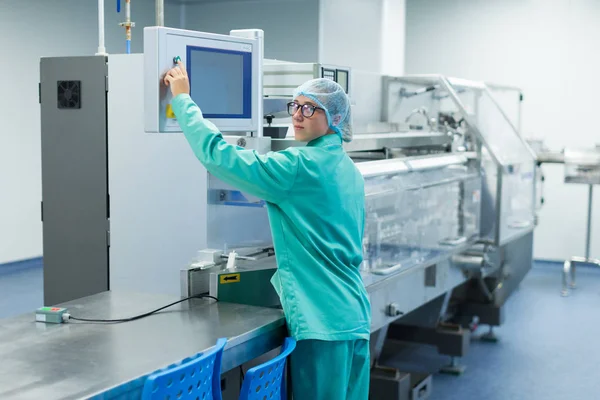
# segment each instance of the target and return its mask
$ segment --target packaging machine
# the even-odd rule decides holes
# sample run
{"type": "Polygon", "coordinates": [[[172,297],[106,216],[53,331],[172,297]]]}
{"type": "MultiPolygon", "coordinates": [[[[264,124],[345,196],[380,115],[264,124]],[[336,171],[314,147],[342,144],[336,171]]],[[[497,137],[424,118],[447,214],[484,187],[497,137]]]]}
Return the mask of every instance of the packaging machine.
{"type": "MultiPolygon", "coordinates": [[[[468,350],[473,319],[493,327],[503,323],[503,304],[531,267],[533,233],[535,225],[535,156],[484,83],[433,76],[381,77],[382,102],[381,121],[355,121],[355,140],[344,145],[365,179],[367,218],[363,245],[364,261],[361,271],[372,305],[372,395],[378,399],[426,398],[431,391],[431,377],[387,369],[379,359],[386,340],[434,344],[441,353],[453,357],[447,371],[455,373],[463,371],[457,359],[468,350]]],[[[223,302],[278,309],[279,300],[269,282],[276,266],[265,203],[230,187],[209,174],[194,157],[181,134],[170,132],[177,127],[154,117],[157,130],[146,133],[148,86],[143,73],[150,49],[143,54],[42,59],[41,79],[44,248],[45,258],[45,303],[51,305],[106,291],[155,293],[186,296],[208,293],[223,302]],[[80,82],[63,90],[80,93],[82,105],[66,111],[56,107],[57,82],[80,82]]],[[[265,62],[264,96],[249,116],[253,133],[229,131],[226,141],[262,153],[303,145],[288,137],[281,107],[291,96],[290,82],[300,84],[292,62],[265,62]],[[280,129],[270,136],[264,135],[256,114],[263,109],[280,129]]],[[[341,80],[353,99],[357,97],[350,68],[302,64],[301,73],[341,80]]],[[[262,49],[262,36],[250,40],[247,32],[233,30],[232,35],[246,36],[245,43],[262,49]]],[[[161,97],[159,110],[169,110],[161,97]]]]}
{"type": "MultiPolygon", "coordinates": [[[[495,101],[485,84],[433,77],[383,77],[385,112],[383,116],[388,130],[358,133],[352,142],[344,145],[365,178],[367,215],[362,272],[372,305],[373,395],[377,398],[409,398],[409,393],[429,394],[431,380],[425,376],[411,382],[410,375],[399,372],[390,376],[389,369],[379,367],[378,360],[386,340],[399,340],[437,345],[440,352],[453,357],[445,372],[460,373],[463,369],[454,358],[464,355],[468,348],[470,337],[469,325],[476,317],[481,324],[490,324],[490,332],[483,338],[496,340],[491,327],[500,325],[504,317],[502,306],[531,267],[533,231],[535,224],[535,156],[495,101]]],[[[181,270],[182,295],[191,295],[207,291],[224,301],[277,308],[278,300],[269,282],[276,266],[271,248],[242,249],[242,258],[233,263],[225,250],[208,249],[200,252],[197,262],[181,270]]],[[[271,150],[278,150],[301,144],[289,139],[271,139],[271,150]]],[[[268,225],[251,225],[249,232],[268,231],[268,225]]],[[[222,204],[220,212],[226,213],[234,204],[222,204]]],[[[228,198],[224,190],[219,197],[228,198]]]]}

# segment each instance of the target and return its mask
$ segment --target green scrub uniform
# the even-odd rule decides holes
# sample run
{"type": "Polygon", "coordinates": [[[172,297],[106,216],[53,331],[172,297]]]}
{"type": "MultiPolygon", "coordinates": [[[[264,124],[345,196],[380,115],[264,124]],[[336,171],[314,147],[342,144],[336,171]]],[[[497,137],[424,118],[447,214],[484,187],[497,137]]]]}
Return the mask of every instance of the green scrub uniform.
{"type": "Polygon", "coordinates": [[[299,342],[291,358],[292,386],[295,400],[346,399],[367,399],[369,382],[370,303],[359,270],[362,259],[362,242],[365,214],[363,177],[343,149],[340,135],[329,134],[309,142],[306,147],[297,147],[262,155],[227,143],[213,123],[204,119],[200,110],[188,94],[179,94],[172,102],[173,109],[184,134],[196,156],[211,174],[247,193],[266,200],[278,268],[272,280],[283,306],[290,335],[299,342]]]}

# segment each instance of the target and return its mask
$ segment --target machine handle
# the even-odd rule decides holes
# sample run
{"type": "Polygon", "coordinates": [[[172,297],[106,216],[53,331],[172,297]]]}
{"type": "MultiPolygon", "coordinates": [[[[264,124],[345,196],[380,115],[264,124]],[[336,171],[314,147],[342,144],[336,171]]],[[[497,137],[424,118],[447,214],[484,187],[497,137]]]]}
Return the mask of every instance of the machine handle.
{"type": "MultiPolygon", "coordinates": [[[[240,260],[249,261],[255,261],[258,259],[255,257],[245,256],[241,256],[236,253],[236,254],[235,258],[240,260]]],[[[229,259],[230,255],[226,254],[222,254],[220,257],[224,259],[229,259]]]]}
{"type": "Polygon", "coordinates": [[[531,226],[531,222],[529,221],[516,221],[514,222],[509,224],[509,227],[515,229],[519,228],[520,229],[527,228],[531,226]]]}
{"type": "Polygon", "coordinates": [[[396,317],[404,314],[401,310],[400,312],[399,306],[395,303],[390,303],[387,307],[386,313],[387,311],[388,316],[392,317],[396,317]]]}
{"type": "Polygon", "coordinates": [[[457,246],[466,243],[467,239],[465,236],[459,236],[461,237],[443,239],[438,242],[440,245],[457,246]]]}
{"type": "Polygon", "coordinates": [[[402,268],[403,264],[397,264],[395,265],[390,267],[370,270],[372,273],[378,275],[388,275],[402,268]]]}

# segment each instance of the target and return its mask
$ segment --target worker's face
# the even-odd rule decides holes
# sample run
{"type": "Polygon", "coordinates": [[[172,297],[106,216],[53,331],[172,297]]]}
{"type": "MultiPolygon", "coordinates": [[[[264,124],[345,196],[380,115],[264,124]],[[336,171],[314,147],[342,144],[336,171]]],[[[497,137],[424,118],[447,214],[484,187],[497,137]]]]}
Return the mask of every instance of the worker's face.
{"type": "Polygon", "coordinates": [[[292,114],[293,125],[294,127],[295,139],[299,141],[306,142],[316,139],[330,132],[325,111],[317,106],[315,102],[304,96],[299,96],[292,102],[295,103],[288,108],[289,113],[292,114]]]}

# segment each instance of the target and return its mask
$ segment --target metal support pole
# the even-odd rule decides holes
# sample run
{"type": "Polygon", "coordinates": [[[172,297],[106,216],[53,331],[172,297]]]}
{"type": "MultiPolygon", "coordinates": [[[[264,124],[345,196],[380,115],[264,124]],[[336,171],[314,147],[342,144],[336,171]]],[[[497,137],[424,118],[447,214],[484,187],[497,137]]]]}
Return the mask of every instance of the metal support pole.
{"type": "Polygon", "coordinates": [[[576,266],[577,260],[572,260],[570,264],[571,269],[570,272],[571,278],[570,287],[571,289],[575,289],[576,287],[576,266]]]}
{"type": "Polygon", "coordinates": [[[98,49],[96,55],[100,55],[105,56],[107,55],[105,45],[105,31],[104,27],[105,23],[104,16],[104,0],[98,0],[98,49]]]}
{"type": "Polygon", "coordinates": [[[573,290],[576,286],[576,264],[579,263],[598,266],[600,267],[600,260],[590,258],[591,231],[593,192],[593,184],[589,184],[588,201],[587,224],[586,234],[585,257],[573,257],[564,263],[562,278],[562,285],[561,296],[568,296],[568,289],[569,285],[573,290]],[[568,278],[569,274],[571,278],[570,284],[568,284],[568,278]]]}
{"type": "Polygon", "coordinates": [[[590,250],[591,228],[592,214],[593,192],[593,185],[591,184],[589,185],[588,204],[587,221],[586,242],[586,246],[585,255],[586,259],[590,260],[590,250]]]}
{"type": "Polygon", "coordinates": [[[155,6],[156,14],[156,26],[164,26],[164,0],[156,0],[156,8],[155,6]]]}
{"type": "Polygon", "coordinates": [[[567,260],[564,264],[563,268],[562,277],[562,286],[561,295],[564,297],[568,295],[568,278],[571,267],[571,262],[567,260]]]}
{"type": "MultiPolygon", "coordinates": [[[[125,22],[120,23],[119,25],[125,28],[126,38],[126,54],[130,54],[131,52],[132,27],[135,27],[135,23],[131,21],[131,0],[125,0],[125,22]]],[[[118,2],[117,7],[117,12],[120,12],[120,2],[118,2]]]]}

